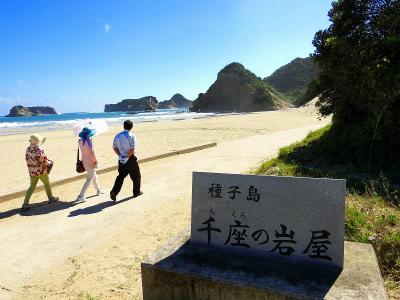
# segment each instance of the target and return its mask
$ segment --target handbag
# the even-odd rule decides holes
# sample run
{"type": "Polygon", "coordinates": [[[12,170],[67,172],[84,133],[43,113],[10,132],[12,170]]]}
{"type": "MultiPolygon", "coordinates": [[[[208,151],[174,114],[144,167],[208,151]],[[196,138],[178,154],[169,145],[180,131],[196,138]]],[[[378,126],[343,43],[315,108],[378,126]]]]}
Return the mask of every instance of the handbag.
{"type": "Polygon", "coordinates": [[[53,167],[54,163],[54,161],[50,160],[48,160],[47,170],[47,174],[51,174],[50,173],[53,167]]]}
{"type": "Polygon", "coordinates": [[[85,172],[85,168],[83,164],[82,160],[79,159],[79,144],[78,146],[77,155],[76,168],[76,172],[81,173],[85,172]]]}

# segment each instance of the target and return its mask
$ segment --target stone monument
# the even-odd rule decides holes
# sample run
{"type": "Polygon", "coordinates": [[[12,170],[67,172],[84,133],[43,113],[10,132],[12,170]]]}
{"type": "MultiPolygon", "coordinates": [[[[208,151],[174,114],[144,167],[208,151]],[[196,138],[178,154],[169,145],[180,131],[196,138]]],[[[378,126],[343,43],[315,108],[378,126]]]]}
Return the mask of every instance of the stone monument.
{"type": "Polygon", "coordinates": [[[325,263],[339,268],[343,268],[344,238],[344,210],[345,180],[266,176],[199,173],[193,173],[191,240],[205,244],[209,247],[222,247],[239,249],[247,254],[264,254],[287,258],[291,257],[313,263],[325,263]]]}
{"type": "Polygon", "coordinates": [[[180,299],[184,300],[199,299],[365,299],[386,299],[380,273],[372,247],[355,243],[344,243],[344,212],[345,180],[209,173],[194,172],[193,176],[192,189],[192,213],[190,238],[185,233],[172,240],[159,251],[150,255],[148,261],[142,263],[143,300],[164,299],[180,299]]]}

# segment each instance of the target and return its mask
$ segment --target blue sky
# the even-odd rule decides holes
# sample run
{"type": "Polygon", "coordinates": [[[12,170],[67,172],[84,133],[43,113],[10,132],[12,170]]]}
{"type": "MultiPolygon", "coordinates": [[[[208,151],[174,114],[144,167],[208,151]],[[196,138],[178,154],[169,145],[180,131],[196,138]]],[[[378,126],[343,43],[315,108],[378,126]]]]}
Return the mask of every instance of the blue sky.
{"type": "Polygon", "coordinates": [[[126,98],[136,98],[148,95],[156,96],[160,100],[168,99],[177,91],[190,99],[195,99],[200,92],[204,92],[215,80],[218,71],[231,62],[238,61],[259,76],[264,77],[296,57],[305,57],[313,52],[312,40],[315,32],[329,26],[328,12],[331,1],[322,0],[138,0],[0,0],[0,114],[8,113],[10,107],[17,104],[26,105],[50,105],[60,112],[89,111],[102,111],[105,103],[114,103],[126,98]]]}

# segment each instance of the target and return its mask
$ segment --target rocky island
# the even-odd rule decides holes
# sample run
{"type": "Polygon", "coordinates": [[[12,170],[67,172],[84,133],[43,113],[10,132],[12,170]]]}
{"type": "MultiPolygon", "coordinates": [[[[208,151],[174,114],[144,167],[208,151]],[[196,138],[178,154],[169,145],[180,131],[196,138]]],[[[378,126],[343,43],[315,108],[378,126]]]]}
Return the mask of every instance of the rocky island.
{"type": "Polygon", "coordinates": [[[115,104],[106,104],[105,107],[104,111],[107,112],[121,112],[144,111],[153,111],[157,109],[158,105],[158,101],[156,97],[150,96],[140,98],[136,99],[125,99],[115,104]]]}
{"type": "Polygon", "coordinates": [[[178,93],[171,97],[170,101],[173,101],[176,105],[176,107],[181,108],[188,108],[192,105],[193,101],[189,100],[182,95],[178,93]]]}
{"type": "Polygon", "coordinates": [[[174,95],[173,95],[170,100],[166,100],[161,102],[159,102],[158,108],[160,109],[164,109],[183,108],[188,108],[192,105],[193,101],[187,99],[182,95],[178,93],[174,95]]]}
{"type": "Polygon", "coordinates": [[[172,109],[177,108],[177,107],[176,103],[172,100],[164,100],[166,101],[159,102],[158,109],[172,109]]]}
{"type": "Polygon", "coordinates": [[[261,111],[281,109],[290,106],[286,99],[260,78],[239,63],[234,62],[223,68],[218,74],[217,79],[209,88],[205,94],[201,93],[194,102],[190,110],[194,112],[246,112],[261,111]]]}
{"type": "Polygon", "coordinates": [[[165,109],[184,108],[188,108],[192,105],[193,101],[190,101],[180,94],[177,93],[169,100],[159,102],[156,97],[152,96],[146,96],[141,98],[135,99],[125,99],[115,104],[106,104],[104,112],[122,112],[145,111],[153,111],[157,109],[165,109]]]}
{"type": "Polygon", "coordinates": [[[53,114],[57,114],[57,113],[54,108],[47,106],[43,106],[25,107],[21,105],[18,105],[11,108],[10,113],[5,117],[17,117],[32,116],[36,116],[53,114]]]}
{"type": "Polygon", "coordinates": [[[47,106],[37,106],[33,107],[26,107],[35,115],[42,115],[57,114],[57,113],[54,108],[47,106]]]}

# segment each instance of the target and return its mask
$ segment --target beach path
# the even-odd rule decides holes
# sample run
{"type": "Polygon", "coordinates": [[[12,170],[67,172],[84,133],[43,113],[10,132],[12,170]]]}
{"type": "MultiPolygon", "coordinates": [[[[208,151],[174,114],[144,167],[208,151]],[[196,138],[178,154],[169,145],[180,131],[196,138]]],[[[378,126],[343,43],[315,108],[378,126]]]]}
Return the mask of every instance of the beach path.
{"type": "MultiPolygon", "coordinates": [[[[0,271],[0,299],[34,299],[44,297],[48,299],[101,299],[105,298],[126,299],[141,299],[141,287],[140,264],[144,257],[161,246],[169,239],[190,226],[191,191],[192,171],[199,171],[241,173],[256,166],[263,160],[276,154],[279,148],[306,137],[307,133],[323,126],[326,122],[318,124],[231,140],[220,143],[215,147],[200,151],[141,164],[143,196],[133,199],[124,199],[131,195],[131,183],[128,177],[116,204],[109,200],[108,188],[106,194],[98,197],[92,197],[83,203],[73,204],[77,192],[83,183],[79,181],[55,188],[55,194],[60,197],[60,203],[37,205],[25,215],[20,215],[18,209],[22,202],[22,198],[0,203],[0,271]]],[[[100,179],[104,187],[111,187],[117,172],[111,172],[101,175],[100,179]]],[[[33,202],[40,202],[44,197],[44,192],[34,194],[33,202]]],[[[89,190],[89,196],[94,190],[89,190]]]]}

